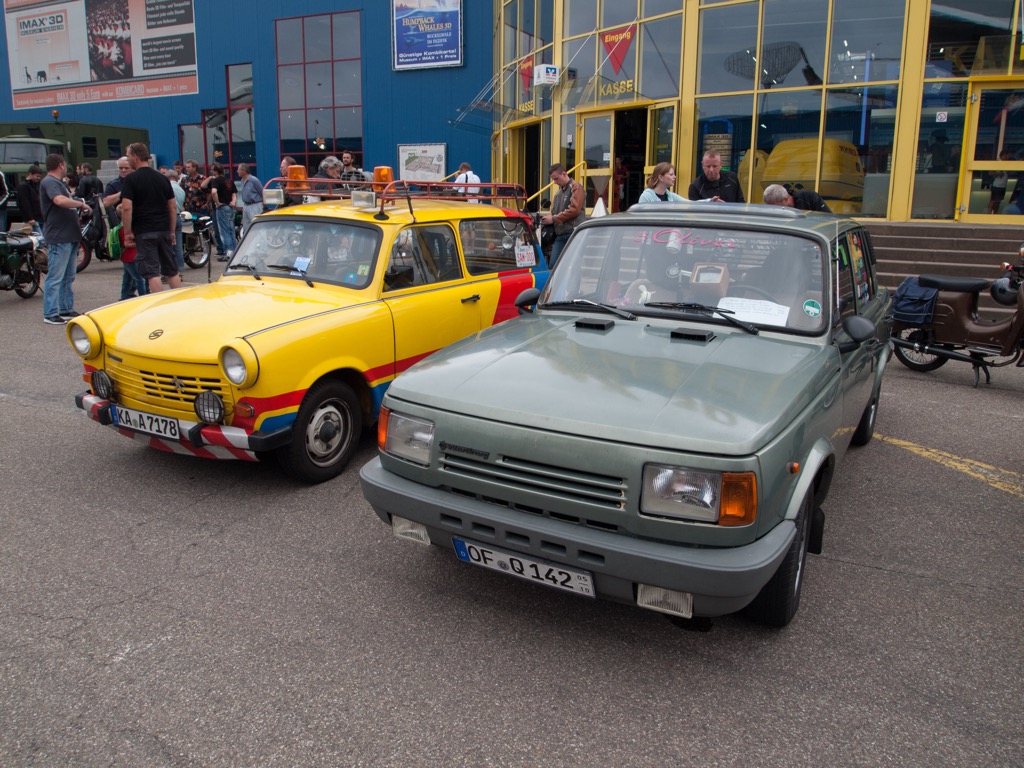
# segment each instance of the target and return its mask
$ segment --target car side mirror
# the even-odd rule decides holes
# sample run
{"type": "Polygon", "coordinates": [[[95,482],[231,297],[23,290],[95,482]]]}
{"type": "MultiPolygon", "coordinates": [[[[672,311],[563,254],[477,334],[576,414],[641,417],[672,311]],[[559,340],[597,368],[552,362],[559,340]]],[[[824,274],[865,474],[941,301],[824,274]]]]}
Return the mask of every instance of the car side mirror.
{"type": "Polygon", "coordinates": [[[876,336],[876,328],[872,321],[861,315],[852,315],[845,318],[842,322],[842,329],[852,340],[838,343],[839,352],[843,354],[855,350],[863,343],[876,336]]]}
{"type": "Polygon", "coordinates": [[[520,315],[532,312],[532,305],[535,305],[540,295],[540,290],[536,288],[528,288],[521,292],[514,301],[514,305],[518,308],[520,315]]]}

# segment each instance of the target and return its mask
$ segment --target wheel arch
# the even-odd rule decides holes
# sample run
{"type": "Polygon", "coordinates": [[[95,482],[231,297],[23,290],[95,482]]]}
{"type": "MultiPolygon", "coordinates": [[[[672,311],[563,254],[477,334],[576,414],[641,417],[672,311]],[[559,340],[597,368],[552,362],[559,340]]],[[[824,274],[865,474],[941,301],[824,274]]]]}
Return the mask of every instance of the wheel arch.
{"type": "Polygon", "coordinates": [[[836,459],[834,449],[828,441],[821,439],[812,446],[800,469],[800,478],[791,495],[785,519],[795,520],[805,495],[810,494],[813,509],[821,506],[828,494],[835,471],[836,459]]]}

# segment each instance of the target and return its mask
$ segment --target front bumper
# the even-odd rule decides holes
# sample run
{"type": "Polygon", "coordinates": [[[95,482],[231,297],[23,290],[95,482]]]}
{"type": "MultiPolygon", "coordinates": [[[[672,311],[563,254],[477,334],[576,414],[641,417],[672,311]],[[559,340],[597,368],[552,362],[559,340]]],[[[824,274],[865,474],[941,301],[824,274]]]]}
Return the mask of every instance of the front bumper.
{"type": "Polygon", "coordinates": [[[390,526],[392,514],[425,525],[432,544],[451,548],[451,536],[459,536],[543,560],[555,562],[592,572],[598,597],[621,603],[636,604],[636,585],[640,583],[692,594],[694,616],[719,616],[737,611],[749,604],[774,574],[797,533],[792,520],[783,521],[762,538],[748,545],[727,548],[691,547],[624,536],[542,516],[534,516],[413,482],[385,470],[377,457],[360,469],[361,490],[380,519],[390,526]]]}
{"type": "Polygon", "coordinates": [[[130,437],[150,447],[174,453],[191,455],[211,459],[257,461],[257,453],[270,451],[285,445],[291,440],[292,429],[288,427],[269,433],[253,432],[229,426],[198,423],[179,419],[181,438],[177,440],[151,435],[115,425],[109,412],[114,402],[96,396],[86,392],[75,397],[76,406],[84,411],[93,421],[113,428],[126,437],[130,437]]]}

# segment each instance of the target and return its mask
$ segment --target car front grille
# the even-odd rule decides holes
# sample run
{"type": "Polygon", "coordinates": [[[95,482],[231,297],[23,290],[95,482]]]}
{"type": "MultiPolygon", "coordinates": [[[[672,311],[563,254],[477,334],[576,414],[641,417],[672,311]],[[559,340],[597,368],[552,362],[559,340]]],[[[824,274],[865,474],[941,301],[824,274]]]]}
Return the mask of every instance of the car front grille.
{"type": "Polygon", "coordinates": [[[628,489],[625,479],[588,473],[572,469],[504,456],[492,463],[473,459],[461,454],[443,453],[440,462],[442,471],[448,475],[448,486],[452,492],[525,512],[605,530],[617,531],[619,527],[600,518],[600,512],[622,512],[625,508],[628,489]],[[459,484],[459,478],[499,485],[502,489],[522,491],[541,501],[539,506],[531,503],[511,501],[506,497],[518,495],[502,493],[500,498],[470,489],[470,484],[459,484]],[[594,516],[587,515],[586,509],[594,510],[594,516]],[[563,510],[570,509],[579,514],[568,514],[563,510]],[[550,507],[560,507],[557,511],[550,507]]]}
{"type": "Polygon", "coordinates": [[[233,405],[230,386],[220,375],[220,368],[216,365],[188,363],[147,359],[132,360],[131,356],[109,351],[106,355],[106,370],[113,380],[121,401],[191,414],[196,396],[203,391],[213,391],[221,396],[229,413],[233,405]]]}

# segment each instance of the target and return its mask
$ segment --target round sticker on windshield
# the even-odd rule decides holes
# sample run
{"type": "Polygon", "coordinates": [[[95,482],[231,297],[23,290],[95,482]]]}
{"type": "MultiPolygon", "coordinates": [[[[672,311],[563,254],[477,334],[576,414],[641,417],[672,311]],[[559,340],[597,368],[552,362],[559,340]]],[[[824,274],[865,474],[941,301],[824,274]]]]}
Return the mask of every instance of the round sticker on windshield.
{"type": "Polygon", "coordinates": [[[804,314],[810,317],[819,317],[822,312],[821,304],[815,300],[806,300],[803,305],[804,314]]]}

